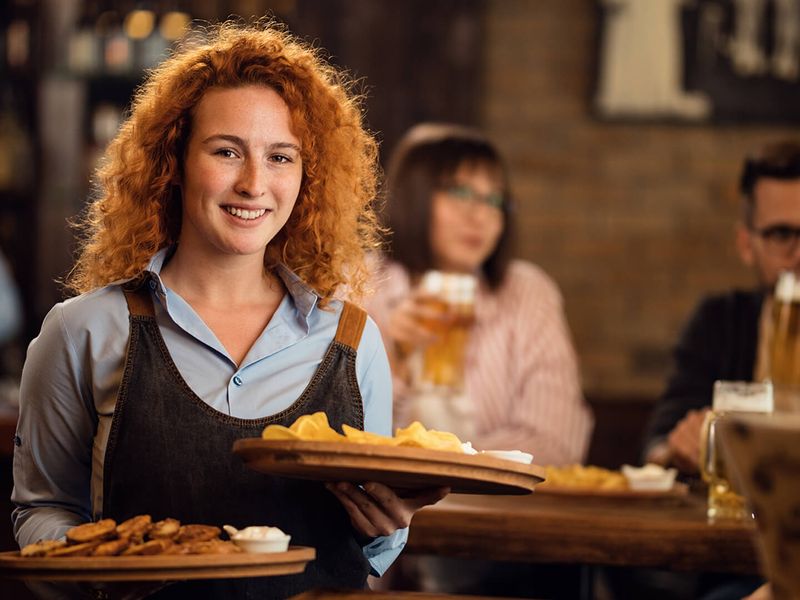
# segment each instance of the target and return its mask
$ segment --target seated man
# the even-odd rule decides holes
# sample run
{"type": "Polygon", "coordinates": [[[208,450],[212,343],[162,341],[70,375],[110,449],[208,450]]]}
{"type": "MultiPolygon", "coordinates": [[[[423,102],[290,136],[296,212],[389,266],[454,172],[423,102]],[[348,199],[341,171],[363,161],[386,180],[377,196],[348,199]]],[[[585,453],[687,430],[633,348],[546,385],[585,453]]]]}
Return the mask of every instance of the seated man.
{"type": "Polygon", "coordinates": [[[704,299],[689,321],[675,349],[676,367],[660,400],[656,405],[646,433],[644,454],[647,461],[674,465],[687,474],[698,474],[701,429],[705,413],[710,408],[715,380],[759,381],[768,377],[769,317],[772,291],[782,270],[800,271],[800,142],[784,141],[765,146],[757,155],[745,161],[741,177],[742,217],[737,230],[737,248],[742,261],[754,270],[759,286],[749,291],[738,290],[704,299]]]}

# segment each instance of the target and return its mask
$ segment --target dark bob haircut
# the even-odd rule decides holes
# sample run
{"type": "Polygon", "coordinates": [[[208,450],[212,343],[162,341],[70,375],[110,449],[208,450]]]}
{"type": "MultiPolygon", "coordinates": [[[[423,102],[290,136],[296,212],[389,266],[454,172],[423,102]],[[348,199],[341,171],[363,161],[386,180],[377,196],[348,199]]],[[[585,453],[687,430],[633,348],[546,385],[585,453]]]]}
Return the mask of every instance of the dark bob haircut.
{"type": "Polygon", "coordinates": [[[495,290],[502,282],[509,262],[512,243],[512,231],[510,213],[512,206],[507,169],[495,145],[478,130],[460,125],[437,123],[424,123],[411,128],[399,142],[389,161],[386,182],[386,203],[383,214],[383,224],[390,231],[386,246],[387,256],[404,266],[414,278],[435,267],[430,240],[431,208],[434,193],[449,183],[461,165],[487,168],[497,174],[502,182],[504,227],[496,247],[481,267],[489,286],[495,290]]]}

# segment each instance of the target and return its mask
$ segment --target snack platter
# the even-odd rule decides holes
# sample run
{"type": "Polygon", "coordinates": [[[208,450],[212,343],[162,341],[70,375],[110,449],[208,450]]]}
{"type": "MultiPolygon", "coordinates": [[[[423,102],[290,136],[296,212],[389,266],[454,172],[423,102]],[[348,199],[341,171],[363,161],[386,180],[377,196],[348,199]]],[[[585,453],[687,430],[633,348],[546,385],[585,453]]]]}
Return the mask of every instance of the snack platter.
{"type": "Polygon", "coordinates": [[[677,482],[668,490],[660,491],[624,489],[610,489],[572,486],[552,485],[544,485],[537,487],[536,492],[538,494],[597,497],[602,498],[641,499],[681,499],[687,497],[689,493],[689,488],[685,483],[677,482]]]}
{"type": "Polygon", "coordinates": [[[19,551],[0,552],[0,576],[31,580],[62,581],[157,581],[268,576],[302,573],[308,562],[315,558],[314,548],[299,546],[290,546],[287,552],[183,555],[50,557],[21,557],[19,551]]]}
{"type": "Polygon", "coordinates": [[[530,493],[538,483],[544,480],[544,470],[540,467],[483,455],[472,455],[407,446],[392,446],[360,443],[293,440],[266,440],[258,438],[237,439],[232,450],[243,459],[248,467],[268,474],[319,481],[346,481],[360,484],[371,481],[383,483],[395,489],[410,490],[428,487],[450,486],[453,493],[522,495],[530,493]]]}

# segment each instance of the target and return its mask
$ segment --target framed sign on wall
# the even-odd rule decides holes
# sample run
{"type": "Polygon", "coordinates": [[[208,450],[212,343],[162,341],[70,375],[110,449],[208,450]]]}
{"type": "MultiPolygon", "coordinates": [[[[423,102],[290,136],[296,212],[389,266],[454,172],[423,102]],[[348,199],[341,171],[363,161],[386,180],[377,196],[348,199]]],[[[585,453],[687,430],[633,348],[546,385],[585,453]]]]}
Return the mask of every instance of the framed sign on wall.
{"type": "Polygon", "coordinates": [[[701,122],[755,122],[800,123],[800,0],[599,0],[599,62],[593,107],[598,117],[608,119],[664,119],[701,122]]]}

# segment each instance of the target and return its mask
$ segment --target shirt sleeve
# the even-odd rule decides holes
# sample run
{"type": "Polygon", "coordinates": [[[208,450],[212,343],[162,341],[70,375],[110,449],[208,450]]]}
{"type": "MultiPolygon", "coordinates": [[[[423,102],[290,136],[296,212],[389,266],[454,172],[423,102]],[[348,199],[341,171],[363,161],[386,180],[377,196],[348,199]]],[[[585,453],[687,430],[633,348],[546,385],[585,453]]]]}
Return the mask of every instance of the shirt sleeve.
{"type": "MultiPolygon", "coordinates": [[[[392,435],[392,379],[388,361],[379,330],[372,319],[368,317],[357,354],[356,367],[358,380],[364,406],[365,430],[384,435],[392,435]]],[[[381,576],[389,567],[397,557],[407,541],[408,529],[404,527],[387,536],[378,537],[362,548],[363,552],[370,564],[372,576],[381,576]]]]}
{"type": "MultiPolygon", "coordinates": [[[[581,462],[585,459],[593,423],[592,415],[582,395],[578,364],[564,312],[561,296],[555,284],[543,273],[527,268],[518,268],[508,276],[514,278],[513,285],[501,294],[498,320],[494,325],[509,329],[505,349],[494,354],[485,351],[481,358],[483,372],[494,370],[486,366],[495,361],[514,359],[516,366],[508,372],[514,381],[509,381],[513,406],[494,410],[492,426],[475,437],[475,446],[482,448],[514,448],[532,453],[536,463],[557,465],[581,462]]],[[[499,373],[502,365],[494,365],[499,373]]]]}
{"type": "Polygon", "coordinates": [[[720,317],[724,313],[719,299],[712,297],[700,302],[688,320],[674,349],[674,367],[669,377],[664,391],[653,409],[644,437],[643,456],[657,444],[665,440],[672,430],[688,411],[709,406],[711,402],[714,381],[724,375],[718,366],[719,357],[729,353],[730,341],[725,339],[720,317]]]}
{"type": "Polygon", "coordinates": [[[71,340],[64,322],[62,305],[56,305],[45,318],[40,334],[29,346],[21,380],[19,418],[16,435],[13,463],[14,485],[12,500],[15,505],[12,517],[16,539],[21,546],[43,539],[57,539],[73,526],[91,519],[90,481],[91,477],[92,443],[96,420],[88,390],[83,381],[81,362],[82,353],[71,340]]]}

